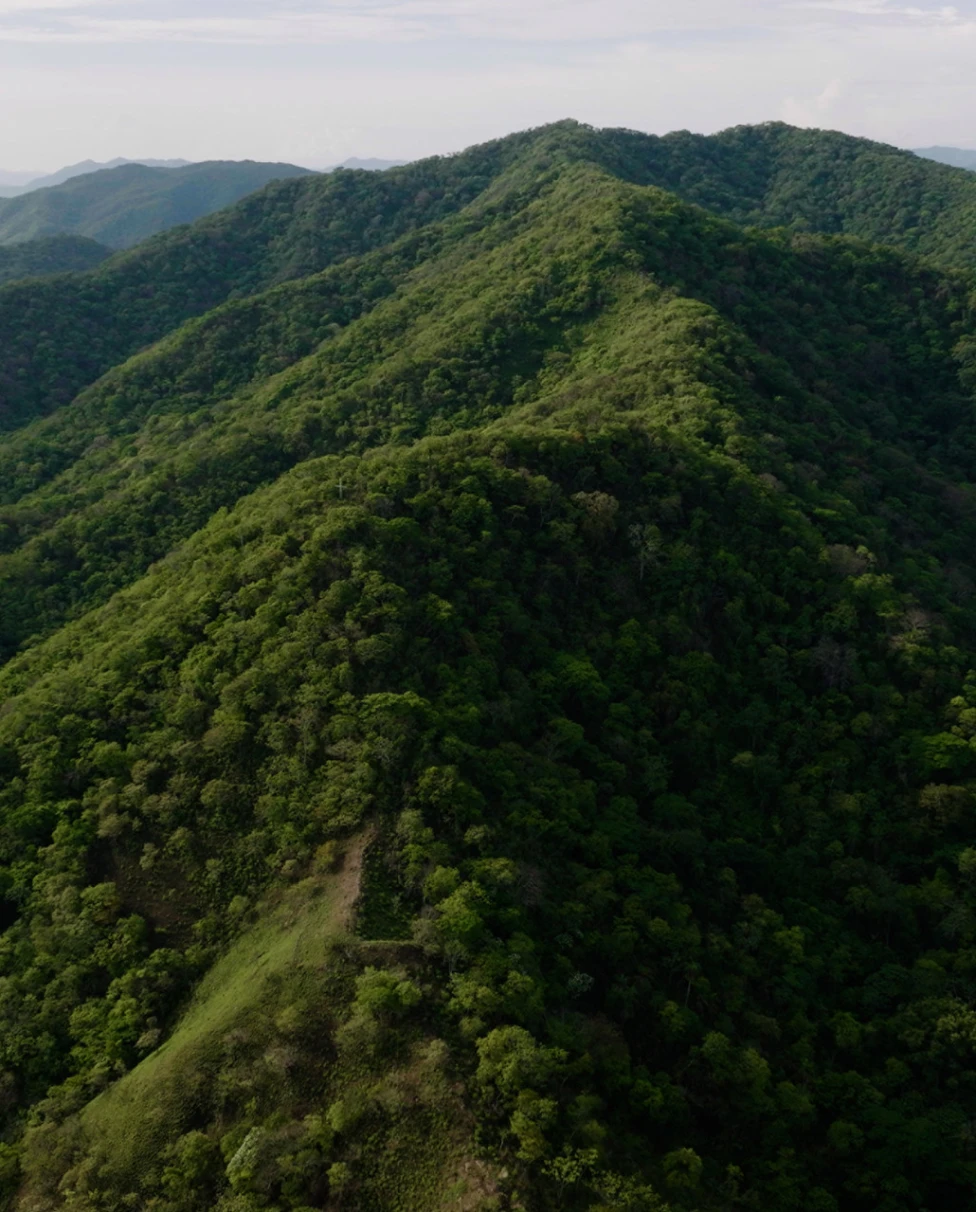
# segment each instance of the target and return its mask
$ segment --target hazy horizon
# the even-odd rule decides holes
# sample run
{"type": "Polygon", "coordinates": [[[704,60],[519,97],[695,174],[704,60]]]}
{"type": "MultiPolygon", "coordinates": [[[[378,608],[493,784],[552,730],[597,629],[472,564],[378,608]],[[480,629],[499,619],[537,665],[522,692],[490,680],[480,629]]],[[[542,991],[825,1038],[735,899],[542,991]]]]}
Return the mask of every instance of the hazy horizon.
{"type": "MultiPolygon", "coordinates": [[[[84,166],[88,172],[118,167],[122,164],[142,164],[152,167],[187,167],[199,162],[180,157],[170,158],[164,163],[160,157],[148,155],[132,157],[111,157],[104,161],[97,161],[87,157],[64,164],[53,165],[40,170],[16,168],[0,163],[0,186],[29,185],[68,170],[84,166]]],[[[344,165],[340,164],[317,165],[299,164],[294,166],[316,171],[324,171],[344,165]]],[[[354,156],[346,158],[351,161],[382,161],[379,157],[362,157],[354,156]]],[[[231,160],[231,157],[212,157],[215,162],[231,160]]],[[[238,159],[256,161],[257,157],[245,156],[238,159]]],[[[279,159],[263,163],[287,163],[279,159]]],[[[392,156],[386,163],[393,164],[397,162],[392,156]]]]}
{"type": "Polygon", "coordinates": [[[686,128],[707,133],[733,125],[771,120],[834,128],[905,147],[976,145],[976,85],[970,68],[976,46],[976,0],[955,5],[898,3],[888,0],[694,0],[680,7],[653,0],[371,0],[349,3],[296,0],[286,8],[259,0],[76,0],[0,0],[0,100],[8,117],[0,136],[0,168],[42,174],[79,160],[116,158],[255,159],[322,167],[353,156],[411,160],[570,116],[597,126],[627,126],[657,133],[686,128]]]}
{"type": "MultiPolygon", "coordinates": [[[[80,161],[37,169],[24,170],[0,164],[0,187],[16,184],[26,185],[82,164],[93,164],[99,169],[115,167],[114,161],[123,160],[132,164],[158,162],[160,158],[152,156],[136,157],[112,157],[106,162],[95,162],[89,156],[80,161]]],[[[392,165],[411,162],[402,157],[381,157],[352,155],[339,164],[303,164],[289,162],[312,171],[323,171],[342,166],[347,162],[374,162],[392,165]]],[[[924,147],[908,149],[923,152],[962,152],[976,156],[976,149],[943,144],[931,144],[924,147]]],[[[188,166],[197,162],[181,157],[173,157],[172,159],[188,166]]],[[[215,156],[213,161],[230,160],[228,156],[215,156]]],[[[257,160],[255,156],[242,156],[240,160],[257,160]]],[[[279,159],[264,163],[287,163],[279,159]]]]}

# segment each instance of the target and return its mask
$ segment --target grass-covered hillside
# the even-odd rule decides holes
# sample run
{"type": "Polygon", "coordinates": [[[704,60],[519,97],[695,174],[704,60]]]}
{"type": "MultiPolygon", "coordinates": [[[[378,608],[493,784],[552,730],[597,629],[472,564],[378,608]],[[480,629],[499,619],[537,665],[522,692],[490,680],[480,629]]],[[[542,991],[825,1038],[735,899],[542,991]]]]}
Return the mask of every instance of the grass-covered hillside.
{"type": "Polygon", "coordinates": [[[87,237],[116,249],[128,247],[159,232],[187,223],[230,205],[273,180],[306,175],[308,170],[287,164],[244,162],[205,162],[178,168],[161,168],[135,163],[76,176],[59,184],[0,201],[0,246],[49,236],[74,235],[87,237]]]}
{"type": "Polygon", "coordinates": [[[402,170],[287,182],[87,274],[0,290],[8,405],[0,456],[0,1189],[10,1209],[295,1210],[909,1212],[970,1206],[975,1197],[976,991],[976,318],[965,256],[955,270],[902,249],[809,230],[817,163],[903,165],[898,153],[834,136],[763,127],[701,143],[561,125],[402,170]],[[774,143],[794,174],[794,224],[765,232],[738,202],[705,209],[656,183],[653,156],[707,146],[715,185],[725,140],[739,149],[739,197],[768,170],[774,143]],[[103,343],[83,362],[81,332],[103,343]]]}

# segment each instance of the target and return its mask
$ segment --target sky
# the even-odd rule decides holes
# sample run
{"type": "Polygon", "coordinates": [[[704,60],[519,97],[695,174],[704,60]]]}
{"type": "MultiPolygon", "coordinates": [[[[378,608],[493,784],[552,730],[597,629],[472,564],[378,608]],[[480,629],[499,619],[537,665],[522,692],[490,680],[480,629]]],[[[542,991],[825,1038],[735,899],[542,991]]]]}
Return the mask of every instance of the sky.
{"type": "Polygon", "coordinates": [[[479,141],[569,116],[597,126],[621,126],[659,133],[684,128],[708,133],[731,125],[773,120],[838,129],[908,147],[941,144],[976,148],[976,0],[949,5],[884,0],[0,0],[0,169],[46,171],[87,158],[259,159],[322,167],[353,155],[405,159],[455,151],[479,141]]]}

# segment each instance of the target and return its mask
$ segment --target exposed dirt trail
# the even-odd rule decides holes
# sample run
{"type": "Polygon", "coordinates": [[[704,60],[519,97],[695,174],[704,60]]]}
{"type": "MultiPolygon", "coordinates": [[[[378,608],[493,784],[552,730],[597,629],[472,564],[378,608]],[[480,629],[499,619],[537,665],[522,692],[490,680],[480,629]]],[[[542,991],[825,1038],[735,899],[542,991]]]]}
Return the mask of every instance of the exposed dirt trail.
{"type": "Polygon", "coordinates": [[[375,826],[369,826],[355,837],[350,839],[342,853],[341,867],[333,878],[333,910],[335,923],[338,928],[350,932],[354,929],[356,908],[361,893],[364,862],[366,850],[375,838],[376,832],[375,826]]]}

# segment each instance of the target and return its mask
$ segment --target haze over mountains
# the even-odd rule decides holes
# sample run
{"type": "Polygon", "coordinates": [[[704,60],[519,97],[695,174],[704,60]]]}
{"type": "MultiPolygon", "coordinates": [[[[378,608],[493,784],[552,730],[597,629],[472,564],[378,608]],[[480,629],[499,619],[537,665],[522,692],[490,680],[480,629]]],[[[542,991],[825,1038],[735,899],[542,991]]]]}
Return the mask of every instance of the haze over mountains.
{"type": "MultiPolygon", "coordinates": [[[[290,165],[264,165],[247,162],[208,163],[189,165],[181,161],[132,162],[119,161],[104,165],[76,164],[18,191],[16,200],[0,203],[0,250],[5,245],[12,251],[0,253],[0,282],[38,275],[90,268],[107,258],[113,249],[132,246],[150,236],[217,210],[278,177],[285,178],[310,171],[290,165]]],[[[354,159],[336,167],[382,171],[394,162],[354,159]]]]}
{"type": "Polygon", "coordinates": [[[974,1186],[976,939],[976,177],[903,150],[781,124],[660,137],[564,122],[382,173],[294,174],[85,272],[0,286],[0,1195],[11,1208],[175,1212],[330,1209],[897,1212],[970,1207],[974,1186]]]}
{"type": "Polygon", "coordinates": [[[28,192],[61,184],[75,177],[132,164],[158,168],[172,168],[185,167],[191,162],[184,160],[130,159],[120,157],[104,163],[87,160],[68,166],[49,174],[28,174],[0,172],[0,197],[16,197],[28,192]],[[20,181],[13,178],[25,178],[20,181]]]}
{"type": "Polygon", "coordinates": [[[4,187],[19,187],[27,184],[43,174],[35,171],[12,171],[0,169],[0,196],[8,196],[3,193],[4,187]]]}
{"type": "Polygon", "coordinates": [[[976,150],[971,150],[949,147],[932,146],[927,148],[915,149],[917,155],[952,166],[976,171],[976,150]]]}
{"type": "MultiPolygon", "coordinates": [[[[76,177],[134,164],[154,168],[182,168],[190,166],[190,161],[178,159],[163,160],[155,159],[142,159],[134,160],[120,157],[106,162],[87,160],[63,168],[51,174],[37,174],[29,172],[13,172],[0,170],[0,197],[17,197],[27,193],[61,184],[76,177]]],[[[338,167],[379,171],[402,165],[405,161],[352,157],[338,165],[331,165],[318,171],[329,172],[338,167]]]]}

